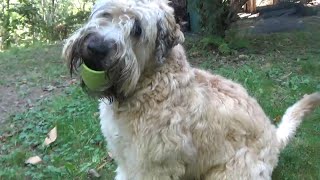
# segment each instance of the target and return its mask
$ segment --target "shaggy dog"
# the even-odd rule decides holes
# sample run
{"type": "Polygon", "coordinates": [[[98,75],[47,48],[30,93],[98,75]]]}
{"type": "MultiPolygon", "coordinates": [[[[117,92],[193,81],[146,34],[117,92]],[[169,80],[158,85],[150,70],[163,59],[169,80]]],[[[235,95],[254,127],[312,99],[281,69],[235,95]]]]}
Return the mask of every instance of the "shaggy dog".
{"type": "Polygon", "coordinates": [[[202,70],[191,67],[188,62],[183,48],[180,44],[184,41],[184,37],[175,21],[173,9],[169,6],[167,1],[153,0],[105,0],[97,2],[87,23],[68,39],[63,51],[63,56],[67,59],[71,72],[77,71],[80,64],[84,63],[89,67],[96,70],[103,70],[110,80],[99,94],[105,98],[100,101],[100,109],[101,129],[108,143],[108,147],[118,165],[116,180],[139,180],[218,179],[271,179],[272,171],[277,164],[280,151],[285,147],[301,122],[303,117],[320,104],[320,93],[308,94],[287,110],[278,128],[272,124],[255,99],[249,96],[246,90],[239,84],[218,75],[214,75],[202,70]]]}

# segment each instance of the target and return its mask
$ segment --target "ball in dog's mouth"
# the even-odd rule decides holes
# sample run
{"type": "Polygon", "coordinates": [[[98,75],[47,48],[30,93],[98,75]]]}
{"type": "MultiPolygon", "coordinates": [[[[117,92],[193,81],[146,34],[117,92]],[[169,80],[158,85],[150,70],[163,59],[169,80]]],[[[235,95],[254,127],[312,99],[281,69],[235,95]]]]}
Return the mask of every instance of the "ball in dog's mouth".
{"type": "Polygon", "coordinates": [[[85,63],[84,62],[81,66],[81,77],[84,83],[88,88],[89,89],[93,91],[101,91],[105,88],[109,81],[108,77],[105,71],[102,71],[94,70],[85,65],[85,63]]]}

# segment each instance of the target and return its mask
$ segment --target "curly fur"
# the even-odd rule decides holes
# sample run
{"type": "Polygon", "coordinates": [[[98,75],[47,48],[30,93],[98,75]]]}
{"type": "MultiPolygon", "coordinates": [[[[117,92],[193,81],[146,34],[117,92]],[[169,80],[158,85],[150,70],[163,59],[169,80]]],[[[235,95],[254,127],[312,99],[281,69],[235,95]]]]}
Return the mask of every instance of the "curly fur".
{"type": "Polygon", "coordinates": [[[86,61],[85,37],[89,34],[95,33],[114,40],[117,46],[113,53],[101,60],[101,68],[105,70],[111,80],[102,94],[111,93],[115,98],[113,103],[106,103],[107,100],[101,100],[100,105],[101,130],[108,143],[108,147],[118,165],[116,180],[143,180],[214,179],[271,179],[271,174],[278,161],[279,153],[293,136],[303,117],[320,104],[320,92],[308,95],[287,110],[278,129],[272,124],[255,99],[249,96],[246,90],[240,85],[223,77],[190,66],[188,62],[183,48],[180,44],[184,39],[183,35],[176,24],[173,15],[173,9],[168,6],[167,1],[129,0],[104,0],[97,3],[87,24],[73,35],[66,43],[63,53],[69,64],[70,69],[74,71],[78,65],[86,61]],[[141,26],[141,36],[133,35],[137,25],[141,26]]]}

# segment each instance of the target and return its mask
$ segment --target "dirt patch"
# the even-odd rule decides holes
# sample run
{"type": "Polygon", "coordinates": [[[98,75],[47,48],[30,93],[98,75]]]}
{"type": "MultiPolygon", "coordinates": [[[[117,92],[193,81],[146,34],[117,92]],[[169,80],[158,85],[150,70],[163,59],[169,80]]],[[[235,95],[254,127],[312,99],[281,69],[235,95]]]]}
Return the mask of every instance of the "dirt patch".
{"type": "Polygon", "coordinates": [[[43,87],[31,87],[30,85],[22,83],[22,84],[17,86],[16,88],[14,84],[0,87],[0,93],[2,97],[0,100],[0,124],[5,122],[10,116],[19,113],[31,110],[38,102],[47,97],[53,95],[59,94],[65,87],[70,85],[70,84],[74,83],[74,80],[65,80],[65,83],[61,85],[54,84],[43,87]]]}
{"type": "Polygon", "coordinates": [[[66,87],[75,82],[70,77],[67,71],[67,68],[61,58],[61,54],[62,44],[55,44],[53,45],[47,45],[39,47],[21,48],[13,48],[7,51],[0,53],[0,64],[1,68],[0,73],[1,80],[0,81],[0,124],[5,122],[12,115],[23,112],[28,111],[36,106],[42,100],[50,96],[58,94],[66,87]]]}
{"type": "Polygon", "coordinates": [[[34,105],[33,104],[40,98],[42,98],[48,95],[48,93],[44,93],[40,91],[37,89],[29,89],[30,93],[24,96],[26,97],[23,98],[19,97],[19,95],[17,91],[14,87],[6,86],[8,87],[1,87],[0,90],[0,94],[2,95],[2,99],[0,101],[0,115],[1,113],[0,119],[0,123],[4,122],[5,120],[9,118],[10,115],[14,115],[14,113],[17,113],[31,109],[34,105]]]}
{"type": "Polygon", "coordinates": [[[5,120],[8,118],[9,114],[13,113],[14,110],[10,107],[12,106],[16,107],[18,109],[22,108],[17,106],[19,106],[19,103],[15,104],[17,101],[18,103],[18,99],[14,92],[15,92],[14,88],[10,87],[0,87],[0,93],[2,97],[0,100],[0,115],[1,113],[0,120],[0,125],[5,120]]]}

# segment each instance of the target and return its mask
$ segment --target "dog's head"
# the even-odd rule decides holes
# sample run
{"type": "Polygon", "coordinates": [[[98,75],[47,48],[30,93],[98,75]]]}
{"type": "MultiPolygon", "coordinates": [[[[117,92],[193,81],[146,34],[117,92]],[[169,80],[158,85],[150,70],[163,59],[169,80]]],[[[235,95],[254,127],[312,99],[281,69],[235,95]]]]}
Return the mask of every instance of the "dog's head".
{"type": "Polygon", "coordinates": [[[70,37],[64,47],[63,54],[68,63],[71,73],[74,73],[83,62],[90,68],[96,70],[105,71],[110,80],[102,93],[114,96],[127,96],[133,92],[142,72],[146,70],[161,65],[165,61],[168,54],[174,46],[184,41],[184,37],[175,21],[173,9],[169,6],[167,0],[101,0],[95,5],[87,23],[70,37]]]}

